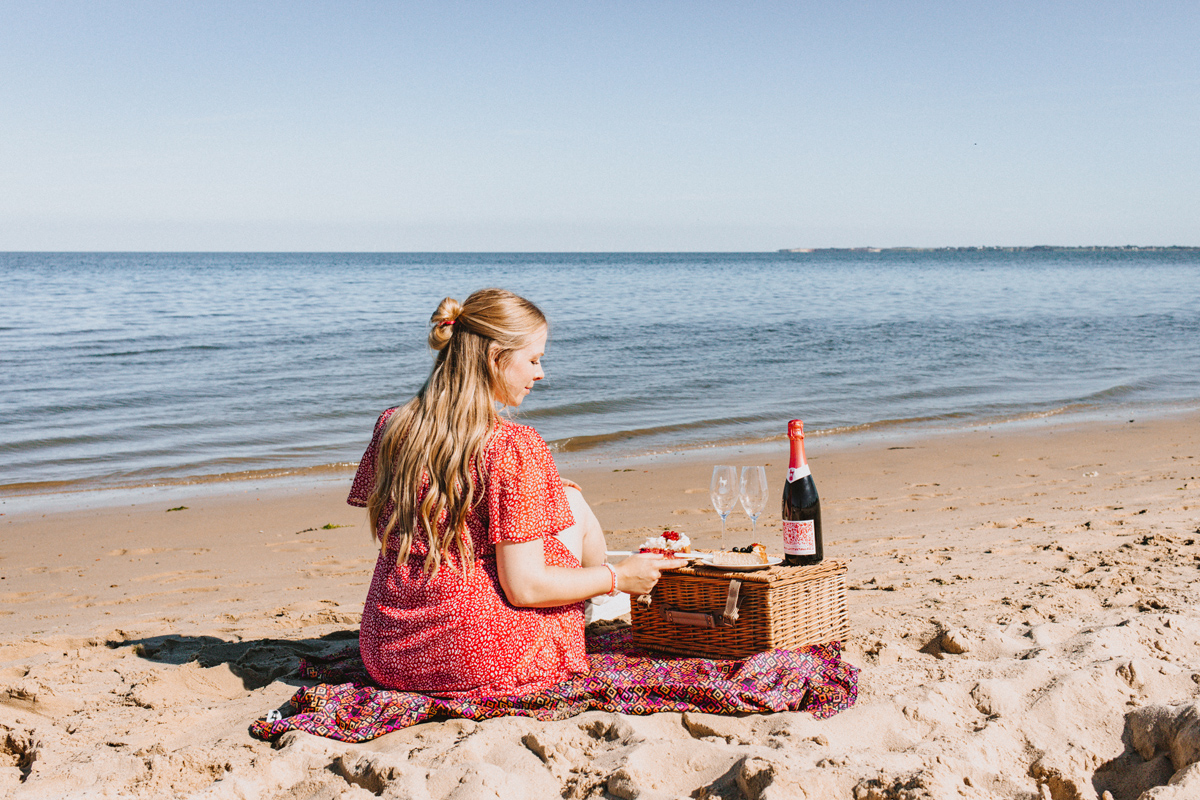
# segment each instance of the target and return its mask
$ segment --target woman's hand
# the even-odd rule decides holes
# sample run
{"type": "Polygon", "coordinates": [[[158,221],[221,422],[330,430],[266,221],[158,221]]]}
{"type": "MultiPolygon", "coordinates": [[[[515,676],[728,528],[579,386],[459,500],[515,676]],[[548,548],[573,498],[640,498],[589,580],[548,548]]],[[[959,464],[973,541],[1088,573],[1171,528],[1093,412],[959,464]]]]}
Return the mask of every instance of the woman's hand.
{"type": "Polygon", "coordinates": [[[661,576],[662,571],[675,569],[686,564],[687,560],[680,558],[664,558],[654,555],[634,555],[613,566],[617,573],[617,589],[633,596],[645,595],[650,593],[661,576]]]}

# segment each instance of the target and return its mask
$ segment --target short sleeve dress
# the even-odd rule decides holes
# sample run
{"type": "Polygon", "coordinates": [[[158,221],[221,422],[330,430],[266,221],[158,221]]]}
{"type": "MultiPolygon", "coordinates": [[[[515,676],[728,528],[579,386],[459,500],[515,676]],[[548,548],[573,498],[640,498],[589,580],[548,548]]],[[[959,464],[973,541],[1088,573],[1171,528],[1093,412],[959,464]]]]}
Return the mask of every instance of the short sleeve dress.
{"type": "MultiPolygon", "coordinates": [[[[414,537],[408,560],[400,565],[393,545],[380,553],[366,600],[360,628],[360,647],[364,664],[375,681],[387,688],[455,698],[473,698],[528,694],[587,670],[583,631],[582,603],[539,609],[514,607],[505,597],[497,574],[496,543],[542,539],[547,565],[578,568],[581,564],[554,535],[573,524],[569,505],[547,445],[533,429],[502,419],[485,446],[483,456],[487,477],[482,498],[465,520],[476,556],[475,569],[464,577],[458,557],[447,554],[438,573],[432,579],[422,568],[429,547],[422,537],[414,537]]],[[[371,443],[362,458],[347,502],[365,507],[374,485],[376,456],[381,436],[394,408],[380,415],[371,443]]],[[[381,529],[392,511],[388,507],[380,520],[381,529]]]]}

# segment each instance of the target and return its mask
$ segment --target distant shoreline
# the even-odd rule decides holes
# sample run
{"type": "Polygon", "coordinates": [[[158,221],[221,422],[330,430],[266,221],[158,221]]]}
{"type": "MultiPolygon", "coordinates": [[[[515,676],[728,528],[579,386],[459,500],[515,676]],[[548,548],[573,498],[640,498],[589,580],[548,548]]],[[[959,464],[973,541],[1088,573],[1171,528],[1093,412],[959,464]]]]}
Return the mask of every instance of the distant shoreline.
{"type": "Polygon", "coordinates": [[[1081,252],[1085,253],[1108,252],[1116,253],[1139,252],[1200,252],[1200,246],[1141,246],[1135,245],[1113,246],[1069,246],[1035,245],[1030,246],[900,247],[863,247],[841,248],[834,247],[812,248],[783,248],[775,252],[804,254],[813,253],[919,253],[946,252],[955,253],[998,252],[1028,253],[1035,252],[1081,252]]]}

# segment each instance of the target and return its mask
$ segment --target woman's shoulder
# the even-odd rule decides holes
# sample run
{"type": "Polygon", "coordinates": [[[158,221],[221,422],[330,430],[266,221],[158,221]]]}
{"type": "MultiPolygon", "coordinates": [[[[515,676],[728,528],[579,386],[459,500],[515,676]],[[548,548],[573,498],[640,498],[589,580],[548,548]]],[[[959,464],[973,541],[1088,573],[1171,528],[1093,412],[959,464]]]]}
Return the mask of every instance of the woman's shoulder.
{"type": "Polygon", "coordinates": [[[348,503],[353,506],[366,507],[374,487],[376,475],[376,458],[381,445],[381,440],[388,421],[399,407],[392,407],[382,412],[377,419],[370,442],[360,460],[348,499],[348,503]]]}
{"type": "Polygon", "coordinates": [[[491,438],[491,442],[514,444],[536,444],[544,447],[548,447],[545,441],[533,427],[516,423],[511,420],[501,417],[498,421],[491,438]]]}
{"type": "Polygon", "coordinates": [[[550,459],[550,449],[546,442],[533,427],[519,424],[507,419],[500,418],[487,444],[486,449],[490,459],[502,458],[515,456],[519,458],[532,456],[540,460],[550,459]]]}
{"type": "Polygon", "coordinates": [[[377,441],[380,437],[387,426],[388,422],[400,408],[399,406],[394,406],[384,410],[378,417],[373,430],[373,440],[377,441]]]}

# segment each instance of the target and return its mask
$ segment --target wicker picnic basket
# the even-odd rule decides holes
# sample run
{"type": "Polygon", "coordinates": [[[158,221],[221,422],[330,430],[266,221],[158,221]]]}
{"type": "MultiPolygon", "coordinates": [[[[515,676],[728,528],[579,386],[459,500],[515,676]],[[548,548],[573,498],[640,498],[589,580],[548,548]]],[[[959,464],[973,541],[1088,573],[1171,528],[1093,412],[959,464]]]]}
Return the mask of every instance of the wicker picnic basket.
{"type": "Polygon", "coordinates": [[[634,641],[643,648],[677,654],[716,658],[741,658],[775,648],[790,648],[845,640],[849,632],[845,583],[848,561],[830,558],[817,565],[806,567],[777,566],[749,572],[733,572],[695,565],[664,573],[652,593],[649,605],[635,601],[631,608],[634,641]]]}

